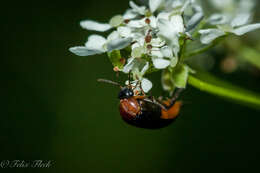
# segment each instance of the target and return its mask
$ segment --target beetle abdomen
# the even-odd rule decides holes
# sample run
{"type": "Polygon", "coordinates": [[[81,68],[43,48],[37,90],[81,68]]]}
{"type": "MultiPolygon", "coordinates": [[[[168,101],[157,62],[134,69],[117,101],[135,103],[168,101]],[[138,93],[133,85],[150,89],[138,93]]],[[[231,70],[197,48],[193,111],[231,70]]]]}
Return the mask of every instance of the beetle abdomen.
{"type": "Polygon", "coordinates": [[[139,115],[135,117],[137,118],[131,120],[122,118],[124,119],[123,120],[129,124],[140,128],[153,129],[157,129],[165,127],[171,124],[175,119],[163,119],[159,118],[158,119],[150,118],[155,116],[153,115],[157,115],[152,113],[154,112],[143,112],[139,115]]]}
{"type": "Polygon", "coordinates": [[[140,108],[141,108],[139,112],[134,115],[133,114],[132,115],[133,111],[129,112],[130,111],[125,111],[124,105],[127,103],[129,104],[128,102],[124,101],[125,102],[120,101],[120,113],[124,121],[131,125],[142,128],[153,129],[157,129],[165,127],[172,123],[175,119],[162,119],[161,117],[162,113],[161,109],[162,108],[157,105],[150,103],[145,102],[141,100],[138,100],[138,104],[140,108]]]}

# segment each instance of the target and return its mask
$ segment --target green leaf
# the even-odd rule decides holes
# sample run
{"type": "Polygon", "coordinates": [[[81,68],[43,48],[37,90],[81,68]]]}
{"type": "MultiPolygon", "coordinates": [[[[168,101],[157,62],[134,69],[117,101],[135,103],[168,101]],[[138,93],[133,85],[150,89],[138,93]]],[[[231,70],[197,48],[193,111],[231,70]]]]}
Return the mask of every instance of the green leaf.
{"type": "Polygon", "coordinates": [[[233,85],[232,84],[225,81],[220,80],[205,72],[197,72],[196,75],[190,74],[188,79],[188,83],[194,87],[199,89],[199,90],[213,94],[227,99],[232,100],[240,104],[248,106],[253,108],[260,109],[260,95],[251,91],[249,91],[233,85]]]}
{"type": "Polygon", "coordinates": [[[175,68],[174,69],[172,73],[172,78],[174,85],[178,88],[185,88],[187,83],[189,71],[189,67],[188,66],[184,64],[181,64],[179,65],[175,68]]]}
{"type": "Polygon", "coordinates": [[[121,54],[119,50],[113,50],[113,51],[108,53],[108,55],[109,59],[114,67],[119,67],[117,68],[122,69],[124,65],[124,60],[121,56],[121,54]]]}

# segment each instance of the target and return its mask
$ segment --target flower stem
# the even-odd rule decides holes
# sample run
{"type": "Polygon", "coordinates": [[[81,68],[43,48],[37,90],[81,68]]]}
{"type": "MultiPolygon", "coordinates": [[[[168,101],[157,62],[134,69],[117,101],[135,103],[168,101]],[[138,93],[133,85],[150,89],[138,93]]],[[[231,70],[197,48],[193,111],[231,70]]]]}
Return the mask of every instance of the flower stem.
{"type": "Polygon", "coordinates": [[[184,54],[184,59],[187,58],[201,54],[214,47],[220,42],[224,40],[224,38],[228,35],[224,35],[226,36],[223,36],[217,39],[210,44],[207,45],[203,47],[192,52],[188,53],[185,55],[184,54]]]}
{"type": "Polygon", "coordinates": [[[188,79],[188,83],[192,86],[200,90],[225,98],[230,99],[244,105],[258,109],[260,109],[260,95],[257,94],[253,92],[237,87],[229,83],[220,80],[215,78],[210,75],[206,75],[208,79],[207,80],[203,80],[196,76],[191,74],[188,79]],[[213,83],[212,80],[213,80],[215,81],[213,83]]]}

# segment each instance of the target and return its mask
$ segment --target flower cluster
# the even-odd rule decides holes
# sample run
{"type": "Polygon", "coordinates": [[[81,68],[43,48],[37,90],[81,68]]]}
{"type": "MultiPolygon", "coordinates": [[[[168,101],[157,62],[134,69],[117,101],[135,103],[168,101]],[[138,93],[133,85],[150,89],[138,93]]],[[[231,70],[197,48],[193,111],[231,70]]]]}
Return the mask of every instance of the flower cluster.
{"type": "Polygon", "coordinates": [[[260,28],[260,23],[254,24],[248,24],[251,22],[252,18],[252,11],[255,4],[255,0],[246,0],[248,1],[240,0],[210,0],[213,6],[217,8],[220,12],[221,13],[215,13],[210,16],[207,21],[213,28],[200,30],[199,32],[201,35],[201,42],[204,44],[208,44],[219,37],[221,37],[225,35],[231,33],[240,36],[260,28]]]}
{"type": "MultiPolygon", "coordinates": [[[[152,87],[152,83],[144,75],[155,71],[163,70],[162,82],[164,90],[173,91],[176,87],[185,89],[189,73],[194,71],[181,60],[186,54],[185,46],[197,38],[192,36],[201,35],[200,39],[202,44],[211,44],[211,42],[219,37],[223,37],[231,33],[238,35],[242,35],[250,31],[260,28],[260,24],[255,24],[247,25],[251,18],[248,12],[238,13],[233,16],[223,12],[223,14],[214,14],[208,18],[205,18],[202,8],[195,0],[146,0],[143,6],[135,4],[132,0],[129,4],[131,8],[126,10],[123,15],[117,15],[110,19],[109,23],[101,23],[90,20],[81,21],[80,24],[82,28],[89,30],[103,32],[113,30],[106,38],[95,34],[90,36],[84,46],[71,47],[70,51],[79,56],[88,56],[98,54],[107,53],[110,60],[114,67],[114,71],[132,74],[133,81],[130,82],[131,84],[139,82],[142,90],[147,93],[152,87]]],[[[220,6],[217,0],[212,0],[213,4],[220,6]]]]}

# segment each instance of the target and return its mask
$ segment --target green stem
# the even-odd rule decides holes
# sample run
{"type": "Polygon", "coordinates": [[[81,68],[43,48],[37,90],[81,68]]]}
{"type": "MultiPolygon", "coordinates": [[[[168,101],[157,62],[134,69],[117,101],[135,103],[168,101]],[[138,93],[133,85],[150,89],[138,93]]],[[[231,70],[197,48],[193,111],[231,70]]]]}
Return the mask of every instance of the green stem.
{"type": "Polygon", "coordinates": [[[214,47],[220,42],[224,40],[224,38],[228,35],[224,35],[226,36],[223,36],[217,39],[210,44],[207,45],[203,47],[192,52],[188,53],[185,55],[184,54],[184,59],[187,58],[201,54],[214,47]]]}
{"type": "Polygon", "coordinates": [[[198,37],[199,33],[199,30],[203,28],[206,23],[207,19],[204,18],[197,27],[192,35],[192,38],[194,38],[198,37]]]}
{"type": "Polygon", "coordinates": [[[198,49],[192,52],[187,54],[188,55],[183,56],[186,58],[190,57],[195,56],[197,55],[205,52],[216,45],[215,41],[214,43],[212,43],[208,45],[203,47],[204,48],[198,49]]]}
{"type": "MultiPolygon", "coordinates": [[[[219,96],[233,100],[239,102],[237,103],[242,103],[248,106],[260,109],[260,96],[257,94],[247,90],[236,87],[226,82],[220,81],[219,82],[218,80],[219,84],[214,84],[206,81],[204,81],[193,75],[189,75],[188,82],[188,83],[194,87],[206,92],[219,96]],[[224,83],[225,87],[223,87],[223,85],[224,83]]],[[[215,83],[218,79],[214,79],[215,81],[215,83]]]]}

